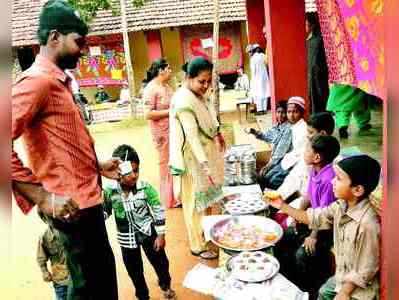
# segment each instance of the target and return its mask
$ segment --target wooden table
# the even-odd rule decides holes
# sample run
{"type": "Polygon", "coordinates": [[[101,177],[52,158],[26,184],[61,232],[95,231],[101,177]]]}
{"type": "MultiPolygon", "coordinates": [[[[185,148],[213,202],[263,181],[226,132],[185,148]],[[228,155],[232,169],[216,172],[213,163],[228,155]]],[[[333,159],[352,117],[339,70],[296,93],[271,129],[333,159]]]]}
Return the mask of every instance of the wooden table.
{"type": "Polygon", "coordinates": [[[238,99],[237,100],[236,107],[239,115],[239,119],[240,123],[242,122],[241,113],[241,105],[245,105],[246,119],[246,121],[248,121],[248,117],[249,113],[251,107],[255,107],[255,106],[249,98],[240,98],[238,99]]]}

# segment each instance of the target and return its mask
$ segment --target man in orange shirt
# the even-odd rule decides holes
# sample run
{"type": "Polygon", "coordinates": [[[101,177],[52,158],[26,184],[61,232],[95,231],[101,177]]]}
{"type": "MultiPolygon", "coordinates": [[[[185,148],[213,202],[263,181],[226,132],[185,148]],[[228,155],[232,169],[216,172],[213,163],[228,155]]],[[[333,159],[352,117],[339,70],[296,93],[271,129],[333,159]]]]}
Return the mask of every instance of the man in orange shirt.
{"type": "Polygon", "coordinates": [[[61,241],[66,251],[67,262],[71,277],[68,299],[78,300],[105,299],[113,300],[118,299],[115,262],[106,231],[102,206],[101,175],[114,179],[118,177],[119,161],[115,160],[99,163],[95,153],[93,141],[75,102],[70,87],[71,80],[63,70],[75,68],[84,46],[88,28],[69,4],[62,0],[50,0],[44,6],[40,14],[38,36],[40,44],[40,51],[33,65],[18,78],[12,90],[12,141],[23,137],[30,168],[25,167],[13,149],[12,156],[12,186],[15,199],[24,213],[28,213],[34,205],[47,216],[49,223],[59,231],[61,241]]]}

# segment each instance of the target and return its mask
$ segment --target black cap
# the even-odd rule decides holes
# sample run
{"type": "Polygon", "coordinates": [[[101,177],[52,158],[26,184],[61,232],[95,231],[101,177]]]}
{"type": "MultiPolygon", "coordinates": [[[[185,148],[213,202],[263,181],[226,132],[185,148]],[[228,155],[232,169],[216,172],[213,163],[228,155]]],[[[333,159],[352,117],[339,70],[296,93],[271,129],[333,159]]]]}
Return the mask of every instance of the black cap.
{"type": "Polygon", "coordinates": [[[55,30],[59,31],[64,34],[75,32],[82,36],[86,36],[88,33],[88,27],[86,23],[81,19],[79,14],[67,1],[63,0],[49,0],[43,7],[40,14],[39,21],[39,31],[44,30],[55,30]]]}

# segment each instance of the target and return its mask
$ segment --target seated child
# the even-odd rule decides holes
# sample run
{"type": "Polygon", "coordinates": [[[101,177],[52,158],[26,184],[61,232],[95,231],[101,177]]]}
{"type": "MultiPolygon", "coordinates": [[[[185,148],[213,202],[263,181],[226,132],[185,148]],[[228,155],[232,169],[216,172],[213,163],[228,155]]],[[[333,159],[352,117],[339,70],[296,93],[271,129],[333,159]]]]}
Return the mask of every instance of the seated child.
{"type": "MultiPolygon", "coordinates": [[[[277,190],[284,200],[285,200],[291,196],[297,191],[301,197],[307,194],[308,180],[309,178],[310,166],[306,164],[303,157],[302,157],[285,178],[281,186],[277,190]]],[[[312,114],[307,122],[307,138],[310,140],[313,136],[318,135],[332,135],[334,131],[335,123],[334,119],[331,113],[327,112],[321,112],[319,113],[312,114]]]]}
{"type": "MultiPolygon", "coordinates": [[[[300,224],[294,227],[290,227],[285,231],[283,239],[276,245],[276,254],[282,266],[281,272],[283,273],[303,290],[310,292],[311,300],[313,295],[317,295],[317,291],[330,275],[330,252],[332,244],[332,230],[318,230],[314,229],[310,231],[307,226],[300,224]]],[[[316,135],[311,139],[306,148],[304,155],[304,160],[307,165],[311,167],[310,172],[307,194],[302,200],[300,209],[306,209],[311,206],[313,209],[326,207],[336,200],[333,191],[332,181],[335,176],[332,163],[334,159],[338,156],[340,149],[340,144],[334,136],[316,135]]]]}
{"type": "Polygon", "coordinates": [[[299,97],[292,97],[288,100],[287,107],[287,115],[288,121],[291,125],[292,147],[290,151],[284,155],[280,162],[277,163],[272,167],[263,171],[261,169],[258,180],[262,190],[265,188],[276,189],[281,185],[284,179],[292,168],[301,158],[303,154],[307,139],[306,137],[307,133],[307,125],[303,118],[305,109],[305,102],[303,98],[299,97]]]}
{"type": "Polygon", "coordinates": [[[285,101],[281,101],[277,104],[276,113],[276,124],[271,128],[265,132],[258,131],[251,127],[247,132],[254,135],[258,139],[266,142],[272,144],[272,151],[271,158],[266,166],[266,170],[272,167],[279,162],[283,158],[285,154],[289,152],[292,146],[291,125],[287,120],[287,105],[285,101]]]}
{"type": "Polygon", "coordinates": [[[165,210],[161,203],[157,192],[150,184],[142,181],[138,181],[139,175],[139,167],[140,161],[137,153],[131,146],[125,145],[120,145],[113,151],[113,157],[119,158],[125,161],[120,165],[121,171],[121,178],[111,186],[106,187],[104,191],[104,209],[106,218],[114,212],[115,221],[117,226],[117,238],[121,247],[123,259],[127,271],[135,286],[137,299],[142,300],[146,300],[150,299],[147,285],[145,280],[141,252],[142,247],[149,261],[153,267],[158,277],[160,287],[163,293],[164,299],[176,299],[176,294],[171,288],[171,279],[169,271],[169,262],[164,249],[165,245],[165,210]]]}
{"type": "Polygon", "coordinates": [[[369,195],[378,185],[381,169],[377,161],[366,155],[357,155],[342,159],[333,167],[336,175],[333,181],[333,187],[334,195],[338,200],[323,208],[308,208],[306,211],[290,207],[280,197],[268,202],[274,207],[291,216],[301,223],[308,224],[310,229],[325,229],[329,228],[333,230],[336,265],[336,273],[319,290],[319,300],[339,300],[343,299],[372,300],[378,296],[379,286],[378,273],[379,269],[380,249],[379,241],[380,237],[380,226],[377,213],[373,208],[369,200],[369,195]]]}

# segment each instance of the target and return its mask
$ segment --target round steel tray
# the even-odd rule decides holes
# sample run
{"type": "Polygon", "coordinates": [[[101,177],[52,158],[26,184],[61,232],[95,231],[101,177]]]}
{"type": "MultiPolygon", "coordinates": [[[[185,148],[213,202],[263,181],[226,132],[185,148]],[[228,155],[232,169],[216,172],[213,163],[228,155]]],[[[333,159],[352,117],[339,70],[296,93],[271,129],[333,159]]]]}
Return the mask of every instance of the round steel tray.
{"type": "Polygon", "coordinates": [[[242,259],[242,255],[249,252],[241,252],[240,254],[233,256],[229,258],[226,264],[226,268],[229,273],[235,278],[241,281],[246,282],[263,282],[272,278],[279,272],[280,265],[277,259],[273,256],[260,251],[256,251],[249,254],[254,254],[260,252],[263,258],[267,258],[269,262],[273,265],[272,267],[272,271],[267,272],[261,271],[254,273],[249,272],[245,271],[241,271],[237,270],[233,271],[233,267],[237,260],[242,259]]]}
{"type": "Polygon", "coordinates": [[[246,215],[244,216],[233,216],[227,219],[222,220],[214,224],[210,232],[211,239],[213,243],[220,247],[224,249],[235,251],[254,251],[264,249],[268,247],[272,246],[280,240],[283,234],[283,230],[281,226],[276,222],[271,219],[260,216],[256,216],[246,215]],[[228,226],[229,222],[233,222],[240,225],[249,227],[256,226],[262,229],[263,233],[272,233],[276,235],[276,238],[273,242],[265,241],[257,247],[251,247],[245,248],[233,247],[219,242],[219,237],[221,233],[224,226],[228,226]]]}
{"type": "Polygon", "coordinates": [[[232,198],[225,197],[226,200],[223,203],[225,210],[231,215],[246,215],[255,214],[268,208],[268,204],[263,201],[261,196],[257,193],[248,193],[244,194],[235,194],[231,195],[232,198]]]}

